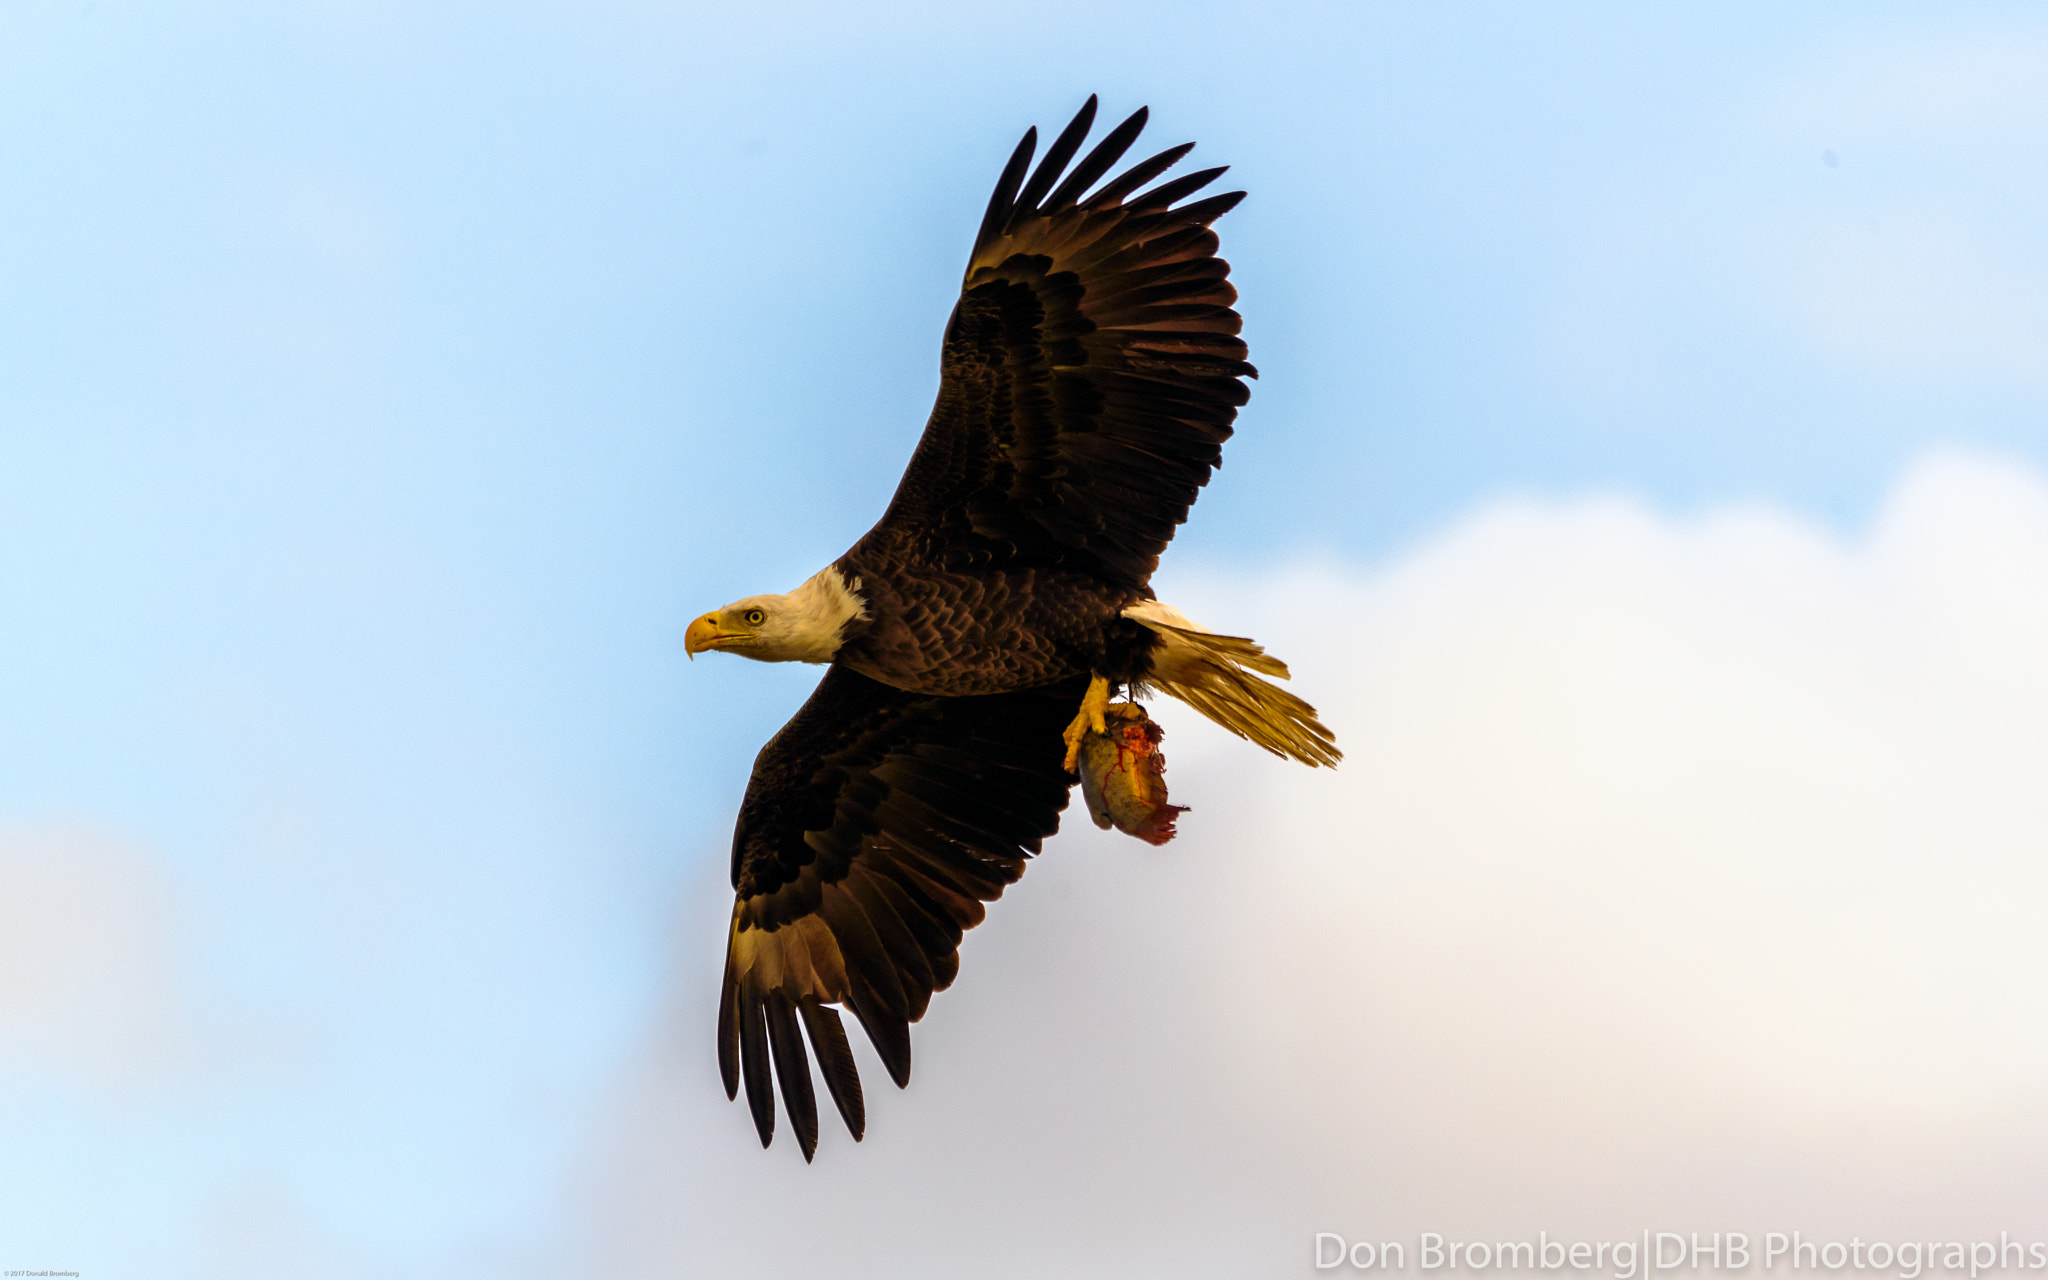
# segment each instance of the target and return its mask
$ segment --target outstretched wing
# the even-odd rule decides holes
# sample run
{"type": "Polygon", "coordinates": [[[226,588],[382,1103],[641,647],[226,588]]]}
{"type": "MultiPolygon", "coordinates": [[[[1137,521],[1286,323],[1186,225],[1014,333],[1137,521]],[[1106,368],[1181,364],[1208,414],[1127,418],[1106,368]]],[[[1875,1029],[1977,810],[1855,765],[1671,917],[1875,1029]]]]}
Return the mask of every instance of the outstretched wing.
{"type": "Polygon", "coordinates": [[[1094,119],[1093,96],[1026,179],[1037,136],[1028,131],[998,182],[974,245],[960,300],[946,328],[938,402],[890,507],[849,560],[871,548],[957,569],[1066,567],[1130,588],[1142,587],[1213,469],[1255,371],[1246,361],[1233,289],[1210,223],[1242,199],[1240,191],[1176,205],[1225,171],[1206,168],[1137,193],[1184,157],[1192,143],[1166,150],[1090,191],[1134,143],[1147,118],[1141,108],[1067,171],[1094,119]]]}
{"type": "Polygon", "coordinates": [[[957,974],[959,941],[1056,829],[1070,789],[1061,734],[1084,690],[1086,678],[986,697],[940,698],[902,692],[834,664],[796,717],[759,753],[734,836],[732,879],[737,892],[718,1020],[718,1061],[729,1098],[743,1082],[763,1146],[772,1140],[776,1110],[770,1086],[770,1062],[807,1161],[817,1145],[817,1112],[800,1021],[834,1102],[857,1141],[865,1128],[859,1080],[835,1003],[852,1009],[899,1087],[908,1083],[910,1064],[909,1026],[957,974]]]}

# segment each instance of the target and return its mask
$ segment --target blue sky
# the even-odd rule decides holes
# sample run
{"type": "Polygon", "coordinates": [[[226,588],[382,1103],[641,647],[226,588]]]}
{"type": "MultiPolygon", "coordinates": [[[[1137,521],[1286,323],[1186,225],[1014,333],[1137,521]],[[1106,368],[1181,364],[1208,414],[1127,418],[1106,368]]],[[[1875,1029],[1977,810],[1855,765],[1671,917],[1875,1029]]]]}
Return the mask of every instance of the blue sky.
{"type": "MultiPolygon", "coordinates": [[[[754,751],[799,702],[814,672],[681,660],[688,618],[738,595],[789,586],[841,551],[877,515],[930,407],[939,331],[988,187],[1022,129],[1056,127],[1093,91],[1113,116],[1149,103],[1157,145],[1190,138],[1252,196],[1221,225],[1261,377],[1221,473],[1169,558],[1167,576],[1228,614],[1294,572],[1334,601],[1238,619],[1282,654],[1333,653],[1301,620],[1356,621],[1399,584],[1439,572],[1387,634],[1508,575],[1458,557],[1519,510],[1534,564],[1580,564],[1580,536],[1750,583],[1775,628],[1800,594],[1879,582],[2031,581],[2029,506],[2048,457],[2048,24],[2027,6],[1121,6],[221,5],[42,4],[0,14],[0,877],[41,923],[0,953],[0,1264],[119,1275],[508,1273],[610,1248],[623,1272],[690,1255],[688,1222],[618,1224],[590,1207],[637,1165],[615,1136],[671,1124],[682,1164],[646,1173],[648,1203],[795,1157],[761,1153],[706,1073],[729,819],[754,751]],[[1773,548],[1835,547],[1791,595],[1717,518],[1756,511],[1773,548]]],[[[1972,595],[1901,589],[1941,636],[2032,634],[1972,595]]],[[[878,1127],[959,1114],[922,1058],[913,1090],[878,1107],[878,1127]]],[[[1860,605],[1816,631],[1856,670],[1889,625],[1860,605]]],[[[935,1005],[992,1026],[1029,988],[963,989],[935,1005]]],[[[1219,771],[1205,808],[1250,811],[1282,793],[1219,771]]],[[[871,1143],[820,1162],[917,1168],[871,1143]]],[[[2036,687],[2029,657],[1992,646],[2014,689],[2036,687]]],[[[1598,598],[1640,605],[1637,579],[1595,576],[1598,598]]],[[[2037,745],[2011,725],[1982,738],[2018,761],[2037,745]]],[[[1935,681],[1972,726],[1988,702],[1935,681]]]]}

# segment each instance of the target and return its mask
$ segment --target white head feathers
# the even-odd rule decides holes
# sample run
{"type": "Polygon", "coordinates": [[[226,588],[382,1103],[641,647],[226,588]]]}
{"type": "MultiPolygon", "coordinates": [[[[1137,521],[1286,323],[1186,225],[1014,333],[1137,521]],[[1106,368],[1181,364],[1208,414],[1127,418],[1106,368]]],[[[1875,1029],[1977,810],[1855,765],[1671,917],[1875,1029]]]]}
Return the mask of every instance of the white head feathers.
{"type": "Polygon", "coordinates": [[[842,644],[846,625],[869,615],[858,592],[859,579],[849,586],[837,569],[829,566],[786,594],[747,597],[696,620],[690,626],[685,646],[691,654],[703,649],[721,649],[762,661],[830,662],[842,644]]]}

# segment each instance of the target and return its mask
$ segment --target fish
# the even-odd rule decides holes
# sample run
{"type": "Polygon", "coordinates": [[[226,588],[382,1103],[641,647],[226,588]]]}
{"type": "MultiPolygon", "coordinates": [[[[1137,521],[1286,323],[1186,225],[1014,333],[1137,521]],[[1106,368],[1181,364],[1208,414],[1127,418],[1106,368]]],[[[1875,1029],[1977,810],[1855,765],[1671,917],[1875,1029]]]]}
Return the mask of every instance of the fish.
{"type": "Polygon", "coordinates": [[[1094,825],[1105,830],[1114,828],[1158,847],[1175,838],[1177,819],[1188,807],[1170,804],[1162,751],[1163,729],[1135,702],[1110,705],[1105,714],[1105,733],[1088,733],[1082,741],[1079,768],[1083,796],[1094,825]]]}

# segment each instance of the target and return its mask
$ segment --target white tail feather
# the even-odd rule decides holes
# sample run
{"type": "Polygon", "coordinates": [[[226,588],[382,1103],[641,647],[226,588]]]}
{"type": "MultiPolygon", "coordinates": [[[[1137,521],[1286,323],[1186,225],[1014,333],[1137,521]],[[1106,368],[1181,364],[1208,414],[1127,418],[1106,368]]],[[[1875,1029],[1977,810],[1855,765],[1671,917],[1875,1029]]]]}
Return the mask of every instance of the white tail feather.
{"type": "Polygon", "coordinates": [[[1249,638],[1220,635],[1200,627],[1171,606],[1147,600],[1124,610],[1122,614],[1155,632],[1163,642],[1153,650],[1151,669],[1141,683],[1180,699],[1226,729],[1278,755],[1312,766],[1333,766],[1342,758],[1332,733],[1318,721],[1314,708],[1297,696],[1260,678],[1260,674],[1286,680],[1288,667],[1249,638]]]}

